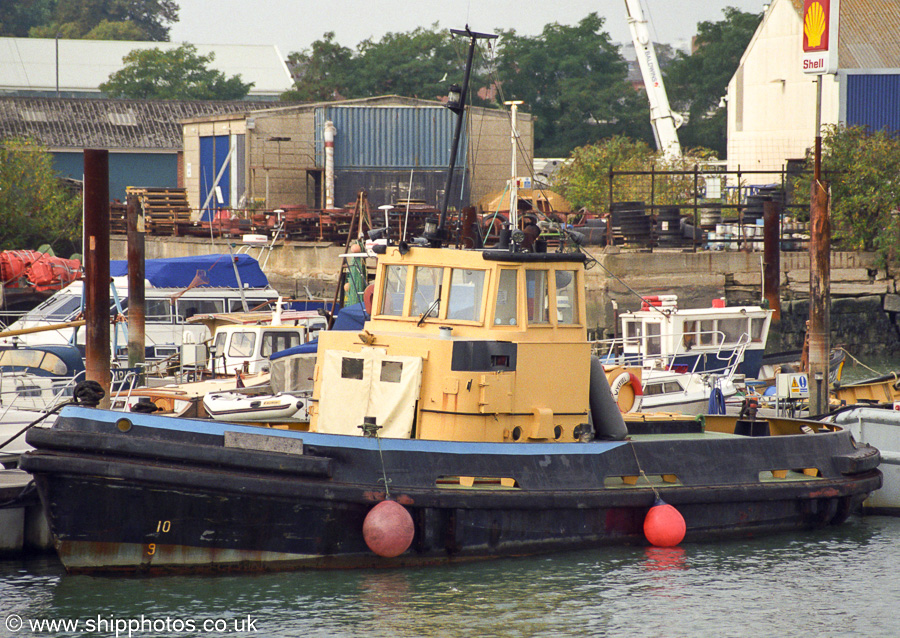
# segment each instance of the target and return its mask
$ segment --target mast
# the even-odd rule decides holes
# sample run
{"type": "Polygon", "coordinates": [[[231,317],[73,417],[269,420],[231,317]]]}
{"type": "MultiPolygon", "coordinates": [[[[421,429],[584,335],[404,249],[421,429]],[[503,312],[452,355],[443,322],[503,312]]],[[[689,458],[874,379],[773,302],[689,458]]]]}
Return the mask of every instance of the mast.
{"type": "Polygon", "coordinates": [[[447,108],[456,113],[457,117],[449,162],[449,167],[440,216],[436,229],[425,234],[430,244],[435,247],[441,247],[446,237],[446,221],[453,182],[453,173],[455,168],[465,109],[467,92],[476,43],[478,39],[497,39],[497,35],[473,32],[466,26],[465,30],[451,29],[451,34],[467,36],[470,40],[462,88],[455,84],[451,85],[448,96],[447,108]]]}

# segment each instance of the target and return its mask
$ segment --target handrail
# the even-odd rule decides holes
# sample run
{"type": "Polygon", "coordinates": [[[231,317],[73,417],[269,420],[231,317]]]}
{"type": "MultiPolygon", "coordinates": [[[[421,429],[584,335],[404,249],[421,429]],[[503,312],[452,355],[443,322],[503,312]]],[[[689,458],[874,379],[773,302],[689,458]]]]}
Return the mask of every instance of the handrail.
{"type": "Polygon", "coordinates": [[[726,340],[724,332],[717,330],[712,331],[698,331],[690,333],[702,342],[712,341],[712,343],[700,343],[687,345],[681,333],[663,333],[592,341],[592,352],[601,358],[605,363],[674,372],[678,357],[697,355],[689,374],[698,374],[701,361],[708,357],[723,363],[712,370],[703,370],[702,373],[708,375],[719,373],[729,379],[735,375],[738,364],[743,361],[745,350],[753,341],[747,332],[742,333],[737,340],[726,340]],[[674,352],[654,354],[646,353],[645,348],[648,339],[659,339],[660,343],[674,336],[680,336],[674,352]],[[659,363],[655,366],[646,364],[648,359],[654,359],[659,363]],[[633,352],[625,352],[626,346],[638,349],[633,352]],[[714,337],[709,340],[702,337],[714,337]]]}

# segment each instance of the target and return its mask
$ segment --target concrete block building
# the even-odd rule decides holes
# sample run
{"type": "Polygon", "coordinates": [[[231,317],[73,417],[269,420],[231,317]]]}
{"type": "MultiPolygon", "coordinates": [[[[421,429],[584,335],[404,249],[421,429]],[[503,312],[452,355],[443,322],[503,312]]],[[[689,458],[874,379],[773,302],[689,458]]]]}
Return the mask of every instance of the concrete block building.
{"type": "MultiPolygon", "coordinates": [[[[442,200],[456,116],[439,102],[394,96],[294,105],[258,111],[195,117],[183,121],[184,181],[191,206],[205,217],[216,207],[246,208],[325,207],[325,124],[332,121],[334,128],[334,207],[342,207],[355,201],[358,190],[365,189],[372,207],[407,199],[421,200],[437,207],[442,200]]],[[[451,197],[451,206],[469,205],[490,192],[503,188],[509,178],[512,153],[509,112],[476,107],[469,108],[456,166],[458,174],[451,197]]],[[[518,166],[530,166],[533,158],[533,122],[530,113],[518,113],[518,166]]]]}

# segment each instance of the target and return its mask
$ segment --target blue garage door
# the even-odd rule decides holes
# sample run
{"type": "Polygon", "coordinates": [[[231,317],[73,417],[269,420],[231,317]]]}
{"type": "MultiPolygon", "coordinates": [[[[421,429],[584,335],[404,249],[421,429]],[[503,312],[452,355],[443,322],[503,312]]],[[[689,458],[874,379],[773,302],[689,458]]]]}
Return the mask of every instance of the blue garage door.
{"type": "Polygon", "coordinates": [[[202,211],[202,220],[209,220],[217,208],[231,206],[230,170],[222,170],[229,154],[229,135],[219,136],[200,136],[200,179],[201,207],[208,199],[209,203],[207,209],[202,211]],[[223,173],[217,185],[219,187],[214,195],[210,199],[209,195],[221,170],[223,173]]]}

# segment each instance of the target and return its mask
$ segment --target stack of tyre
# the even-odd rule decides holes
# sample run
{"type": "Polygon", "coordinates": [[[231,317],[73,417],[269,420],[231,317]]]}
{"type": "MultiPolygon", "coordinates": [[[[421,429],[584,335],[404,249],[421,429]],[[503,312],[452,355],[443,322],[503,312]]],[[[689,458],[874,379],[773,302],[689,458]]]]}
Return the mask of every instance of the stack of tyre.
{"type": "Polygon", "coordinates": [[[666,207],[660,209],[656,215],[655,238],[655,244],[660,247],[679,247],[682,243],[681,212],[678,207],[666,207]]]}
{"type": "Polygon", "coordinates": [[[624,245],[628,247],[645,247],[650,245],[651,237],[651,218],[647,215],[644,202],[639,201],[631,202],[616,202],[610,204],[610,214],[613,236],[615,245],[624,245]]]}

